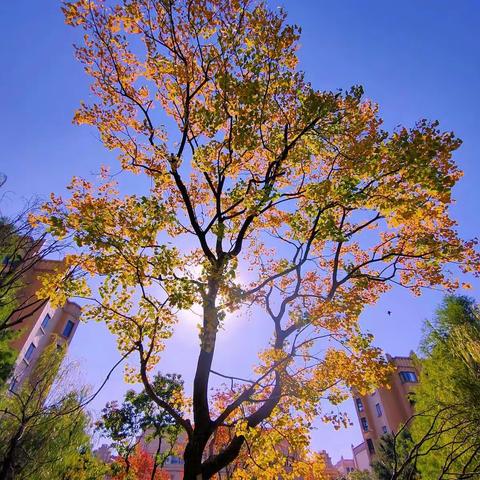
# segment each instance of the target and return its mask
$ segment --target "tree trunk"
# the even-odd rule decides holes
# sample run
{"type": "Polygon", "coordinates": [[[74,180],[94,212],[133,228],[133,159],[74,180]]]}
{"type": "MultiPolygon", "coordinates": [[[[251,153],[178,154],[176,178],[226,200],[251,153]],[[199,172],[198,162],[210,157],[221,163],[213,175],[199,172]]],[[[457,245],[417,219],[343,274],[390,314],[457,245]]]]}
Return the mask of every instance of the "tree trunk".
{"type": "MultiPolygon", "coordinates": [[[[155,476],[159,465],[158,464],[158,458],[161,452],[162,440],[162,439],[159,435],[158,440],[158,445],[154,458],[154,462],[151,474],[151,480],[155,480],[155,476]]],[[[162,466],[163,468],[163,463],[162,466]]]]}
{"type": "Polygon", "coordinates": [[[24,429],[22,424],[10,441],[8,449],[0,465],[0,480],[10,480],[15,478],[14,464],[15,460],[15,456],[18,442],[22,434],[24,429]]]}
{"type": "Polygon", "coordinates": [[[201,469],[202,463],[202,452],[199,447],[197,442],[192,439],[188,443],[185,449],[184,456],[184,473],[183,480],[203,480],[201,469]]]}
{"type": "Polygon", "coordinates": [[[211,476],[202,476],[202,462],[204,450],[212,433],[208,396],[208,388],[210,372],[214,354],[218,324],[218,313],[216,305],[216,300],[219,287],[216,271],[208,280],[208,292],[203,299],[203,331],[201,337],[201,345],[193,385],[193,403],[194,431],[184,451],[184,480],[200,480],[211,478],[211,476]]]}

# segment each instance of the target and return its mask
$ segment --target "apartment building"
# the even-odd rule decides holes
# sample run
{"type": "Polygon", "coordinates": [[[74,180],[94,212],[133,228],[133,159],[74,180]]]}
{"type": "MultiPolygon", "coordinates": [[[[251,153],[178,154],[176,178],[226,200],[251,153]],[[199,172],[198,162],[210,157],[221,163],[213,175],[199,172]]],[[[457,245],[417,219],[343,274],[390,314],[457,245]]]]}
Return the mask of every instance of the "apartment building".
{"type": "Polygon", "coordinates": [[[341,478],[353,472],[356,469],[355,464],[355,462],[353,458],[349,459],[346,459],[342,456],[339,461],[335,464],[334,465],[335,470],[337,471],[341,478]]]}
{"type": "MultiPolygon", "coordinates": [[[[29,315],[13,328],[20,331],[19,336],[12,341],[12,345],[18,352],[18,356],[10,382],[9,389],[14,392],[29,375],[43,352],[52,342],[56,342],[59,347],[70,344],[78,326],[81,313],[81,307],[72,301],[67,300],[66,304],[59,308],[54,308],[48,300],[31,306],[30,310],[26,309],[21,311],[21,316],[29,315]]],[[[22,281],[23,286],[18,294],[20,302],[33,297],[41,285],[40,277],[44,274],[64,269],[64,262],[60,260],[43,259],[33,264],[26,272],[22,281]]]]}
{"type": "Polygon", "coordinates": [[[352,448],[356,468],[360,470],[369,470],[376,451],[376,444],[383,434],[397,432],[401,425],[406,424],[414,413],[413,406],[413,396],[415,386],[418,382],[419,374],[412,357],[393,357],[387,354],[387,359],[395,366],[395,371],[390,377],[387,386],[378,389],[368,395],[361,396],[353,392],[356,411],[364,440],[361,444],[352,448]]]}

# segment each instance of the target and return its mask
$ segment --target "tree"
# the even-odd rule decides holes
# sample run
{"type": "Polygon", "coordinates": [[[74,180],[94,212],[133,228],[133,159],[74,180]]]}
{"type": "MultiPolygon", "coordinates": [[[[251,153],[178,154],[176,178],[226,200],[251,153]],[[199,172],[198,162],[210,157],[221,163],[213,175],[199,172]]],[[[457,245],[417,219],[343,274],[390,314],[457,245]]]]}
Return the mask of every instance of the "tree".
{"type": "Polygon", "coordinates": [[[374,480],[373,476],[368,472],[366,471],[361,471],[357,470],[348,474],[345,478],[345,480],[374,480]]]}
{"type": "MultiPolygon", "coordinates": [[[[332,471],[328,472],[325,455],[309,451],[310,438],[309,425],[302,416],[293,412],[288,403],[281,400],[268,419],[264,420],[256,429],[245,429],[243,433],[245,437],[245,442],[236,459],[218,473],[215,478],[219,480],[269,480],[273,478],[280,478],[284,480],[296,480],[300,478],[308,480],[328,478],[332,477],[332,471]]],[[[239,418],[229,417],[229,424],[217,429],[207,447],[207,455],[211,456],[217,454],[226,448],[239,432],[239,424],[243,419],[237,412],[239,418]]],[[[212,414],[219,415],[237,397],[238,393],[227,388],[218,390],[213,396],[212,407],[212,414]]],[[[250,404],[248,413],[254,413],[254,407],[250,404]]]]}
{"type": "Polygon", "coordinates": [[[45,229],[32,226],[29,221],[29,216],[35,212],[38,207],[38,202],[31,202],[26,204],[20,212],[12,217],[7,217],[0,212],[0,390],[12,372],[18,352],[11,347],[11,343],[18,334],[23,321],[43,308],[48,301],[49,295],[44,298],[39,298],[26,287],[33,281],[35,268],[48,257],[60,251],[66,246],[52,238],[45,229]]]}
{"type": "Polygon", "coordinates": [[[2,392],[7,380],[10,376],[13,370],[17,356],[17,351],[11,347],[11,342],[15,337],[15,332],[11,331],[0,331],[0,393],[2,392]]]}
{"type": "Polygon", "coordinates": [[[120,467],[120,472],[114,474],[113,480],[169,480],[170,476],[165,472],[157,468],[155,460],[149,453],[142,449],[140,445],[136,445],[133,453],[129,458],[129,464],[126,466],[124,457],[120,457],[115,461],[120,467]]]}
{"type": "Polygon", "coordinates": [[[58,468],[55,470],[48,472],[48,474],[45,478],[45,480],[55,478],[63,480],[97,480],[111,477],[112,473],[111,465],[106,464],[95,456],[90,445],[85,444],[80,447],[71,458],[71,461],[66,464],[57,464],[58,468]]]}
{"type": "Polygon", "coordinates": [[[21,324],[24,320],[42,308],[48,302],[48,298],[38,298],[33,293],[27,294],[24,289],[26,282],[32,281],[31,274],[35,267],[48,257],[61,251],[66,246],[52,238],[45,229],[31,224],[29,218],[37,211],[38,203],[33,202],[26,205],[19,213],[12,217],[6,217],[0,213],[0,333],[6,332],[21,324]]]}
{"type": "Polygon", "coordinates": [[[373,466],[379,479],[421,478],[427,480],[440,480],[449,478],[468,479],[478,477],[480,470],[478,455],[480,451],[480,417],[478,413],[478,402],[480,398],[480,320],[478,309],[473,300],[466,297],[447,296],[438,310],[434,322],[426,322],[425,335],[421,349],[423,357],[419,359],[420,381],[412,399],[415,403],[416,413],[396,434],[389,435],[382,443],[381,453],[373,466]]]}
{"type": "MultiPolygon", "coordinates": [[[[264,422],[255,429],[246,429],[242,432],[245,438],[243,447],[234,461],[217,474],[217,479],[246,480],[254,479],[259,480],[268,480],[272,478],[281,478],[285,480],[294,480],[300,478],[308,479],[307,475],[314,472],[323,472],[325,468],[324,461],[318,462],[318,458],[309,456],[308,447],[309,439],[308,430],[299,418],[295,416],[289,418],[281,408],[276,408],[269,420],[264,422]]],[[[217,455],[225,449],[240,431],[238,425],[235,429],[226,427],[218,430],[207,448],[208,456],[217,455]]]]}
{"type": "Polygon", "coordinates": [[[409,455],[414,444],[410,432],[405,428],[401,428],[397,434],[387,434],[383,435],[377,447],[377,454],[372,464],[372,468],[377,480],[414,480],[420,478],[414,462],[409,460],[409,455]]]}
{"type": "Polygon", "coordinates": [[[65,476],[79,461],[80,449],[87,453],[89,447],[89,437],[87,433],[90,422],[88,415],[82,411],[81,405],[84,395],[82,391],[67,389],[68,381],[73,373],[72,368],[67,365],[61,366],[63,355],[54,344],[47,348],[39,360],[34,370],[25,380],[18,392],[13,392],[0,398],[0,479],[22,479],[45,480],[53,478],[83,478],[65,476]]]}
{"type": "MultiPolygon", "coordinates": [[[[96,423],[96,430],[113,442],[111,446],[115,449],[119,456],[117,463],[123,467],[120,475],[128,477],[135,470],[134,476],[140,474],[133,468],[134,458],[138,460],[146,455],[150,458],[147,471],[153,480],[164,465],[165,461],[174,451],[178,440],[180,427],[172,416],[164,409],[158,406],[145,391],[138,393],[130,389],[126,394],[124,402],[120,405],[116,402],[109,402],[102,411],[101,419],[96,423]],[[157,443],[156,453],[153,458],[141,449],[141,439],[148,443],[154,439],[157,443]]],[[[168,374],[164,376],[156,375],[152,383],[152,388],[156,396],[166,402],[173,404],[175,396],[181,398],[183,384],[179,376],[168,374]]]]}
{"type": "Polygon", "coordinates": [[[338,480],[338,471],[330,466],[331,467],[327,466],[325,455],[321,453],[311,453],[307,458],[304,464],[302,475],[303,476],[294,478],[302,478],[302,480],[338,480]]]}
{"type": "Polygon", "coordinates": [[[424,356],[421,362],[420,384],[415,393],[415,403],[418,414],[414,418],[411,430],[415,444],[410,457],[417,461],[422,480],[450,478],[473,479],[480,475],[480,413],[478,407],[480,400],[480,318],[477,306],[471,298],[448,296],[437,312],[434,322],[427,323],[425,337],[422,348],[424,356]]]}
{"type": "MultiPolygon", "coordinates": [[[[364,99],[362,87],[336,92],[316,91],[297,68],[298,28],[287,24],[283,10],[270,11],[264,3],[248,0],[97,0],[65,1],[63,9],[68,24],[83,29],[84,40],[75,50],[92,82],[93,104],[82,103],[74,122],[96,127],[106,147],[117,152],[123,172],[144,176],[152,188],[121,197],[114,179],[104,167],[98,186],[86,179],[73,178],[69,200],[54,196],[39,217],[59,238],[70,234],[81,249],[68,262],[101,279],[101,288],[91,290],[85,276],[63,285],[53,276],[45,288],[49,291],[62,286],[63,294],[91,299],[84,317],[104,321],[117,337],[121,353],[138,357],[127,369],[129,381],[141,380],[152,399],[171,414],[186,432],[184,479],[210,478],[236,459],[248,435],[270,417],[281,401],[309,422],[320,413],[320,400],[327,397],[336,405],[353,386],[364,392],[380,382],[389,370],[370,336],[359,331],[358,318],[365,306],[373,304],[396,283],[418,294],[424,286],[457,287],[457,281],[446,266],[450,264],[478,273],[479,258],[474,241],[464,242],[457,235],[448,212],[452,188],[461,175],[451,158],[461,142],[451,133],[440,132],[437,122],[420,121],[412,128],[399,128],[391,133],[382,130],[377,105],[364,99]],[[192,418],[156,396],[149,377],[176,325],[179,312],[197,305],[202,309],[199,351],[192,388],[192,418]],[[234,372],[220,372],[214,365],[216,340],[234,315],[246,319],[249,313],[271,326],[271,341],[259,354],[259,362],[250,378],[234,372]],[[212,416],[209,388],[214,375],[232,381],[236,396],[219,415],[212,416]],[[221,451],[205,456],[208,441],[233,418],[237,432],[221,451]]],[[[247,324],[237,341],[247,341],[252,333],[247,324]]],[[[335,411],[325,416],[341,424],[344,418],[335,411]]]]}

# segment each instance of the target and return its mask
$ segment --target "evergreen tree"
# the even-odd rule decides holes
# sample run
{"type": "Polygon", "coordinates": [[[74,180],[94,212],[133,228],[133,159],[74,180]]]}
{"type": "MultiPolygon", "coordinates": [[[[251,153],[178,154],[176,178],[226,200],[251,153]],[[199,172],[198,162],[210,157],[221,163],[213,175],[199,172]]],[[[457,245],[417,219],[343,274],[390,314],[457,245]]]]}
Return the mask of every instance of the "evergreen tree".
{"type": "MultiPolygon", "coordinates": [[[[0,394],[5,387],[7,379],[9,378],[13,370],[14,365],[17,357],[18,352],[11,347],[11,342],[17,333],[13,331],[0,331],[0,394]]],[[[2,310],[0,306],[0,315],[2,310]]]]}
{"type": "Polygon", "coordinates": [[[414,457],[418,459],[418,466],[423,480],[433,480],[450,478],[461,479],[470,479],[479,478],[480,472],[480,319],[477,305],[470,298],[450,296],[446,298],[437,312],[434,322],[427,324],[425,337],[422,348],[425,357],[422,361],[421,381],[415,395],[417,412],[411,431],[415,442],[414,457]]]}
{"type": "Polygon", "coordinates": [[[419,478],[414,462],[409,462],[409,455],[413,445],[412,437],[407,429],[402,428],[397,435],[387,434],[383,435],[377,447],[377,454],[375,460],[372,465],[373,471],[377,480],[414,480],[419,478]]]}
{"type": "Polygon", "coordinates": [[[367,471],[365,471],[355,470],[344,477],[343,476],[341,480],[375,480],[371,473],[367,471]]]}
{"type": "Polygon", "coordinates": [[[85,393],[81,390],[68,388],[67,383],[72,380],[73,371],[70,365],[62,365],[63,351],[59,351],[54,343],[44,351],[34,370],[24,381],[17,392],[13,392],[0,398],[0,479],[5,480],[24,480],[77,479],[88,480],[88,476],[73,476],[75,471],[82,471],[78,464],[82,461],[82,456],[90,452],[90,439],[87,432],[90,424],[90,418],[81,408],[85,393]]]}

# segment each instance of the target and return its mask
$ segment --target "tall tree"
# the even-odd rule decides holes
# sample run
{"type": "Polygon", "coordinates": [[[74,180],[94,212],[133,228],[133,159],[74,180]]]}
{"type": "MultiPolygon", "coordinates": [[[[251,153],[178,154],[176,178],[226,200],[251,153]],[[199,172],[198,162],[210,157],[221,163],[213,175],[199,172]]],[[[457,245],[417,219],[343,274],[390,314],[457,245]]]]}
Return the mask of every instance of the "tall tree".
{"type": "MultiPolygon", "coordinates": [[[[152,188],[137,195],[121,196],[107,170],[103,168],[99,186],[75,177],[68,201],[54,196],[39,218],[58,236],[72,235],[81,250],[68,261],[103,279],[99,290],[91,292],[84,277],[66,284],[53,277],[45,289],[63,288],[63,295],[75,295],[92,299],[84,317],[105,321],[117,338],[121,352],[138,356],[127,372],[131,381],[141,380],[152,399],[171,414],[187,433],[184,479],[210,478],[237,458],[248,436],[284,402],[308,421],[320,413],[321,397],[339,403],[353,385],[363,392],[381,380],[387,369],[379,350],[371,345],[371,336],[360,333],[357,320],[364,307],[372,304],[395,283],[420,294],[421,288],[440,285],[452,289],[458,284],[445,267],[449,262],[477,272],[479,258],[474,242],[461,241],[448,214],[452,188],[461,175],[451,158],[460,141],[452,134],[440,131],[436,122],[420,121],[412,128],[399,128],[391,133],[382,130],[377,105],[363,98],[360,86],[337,92],[316,91],[297,68],[298,28],[286,23],[286,14],[254,0],[80,0],[63,3],[67,23],[84,30],[83,42],[75,50],[92,82],[93,104],[82,103],[74,122],[96,126],[107,149],[118,151],[122,171],[144,176],[152,188]],[[149,377],[176,325],[178,312],[195,305],[202,309],[199,351],[192,384],[192,419],[156,395],[149,377]],[[250,378],[214,367],[215,347],[222,328],[229,329],[232,315],[245,319],[250,312],[271,328],[271,340],[259,354],[259,362],[250,378]],[[213,374],[231,380],[236,397],[217,415],[212,415],[209,385],[213,374]],[[208,441],[233,418],[237,432],[221,451],[206,455],[208,441]]],[[[252,332],[247,323],[236,342],[248,342],[252,332]]],[[[341,416],[334,414],[325,417],[341,423],[341,416]]]]}
{"type": "Polygon", "coordinates": [[[401,428],[397,434],[384,434],[377,445],[377,453],[372,464],[373,471],[377,480],[415,480],[420,478],[416,466],[416,462],[410,456],[414,444],[409,430],[405,428],[401,428]]]}
{"type": "Polygon", "coordinates": [[[480,472],[480,373],[480,317],[478,307],[471,298],[463,297],[447,297],[437,312],[435,320],[431,323],[427,323],[423,351],[425,357],[422,361],[420,384],[415,393],[416,408],[417,412],[411,428],[415,444],[410,457],[417,462],[423,480],[439,480],[448,478],[469,479],[479,478],[480,472]]]}
{"type": "Polygon", "coordinates": [[[370,472],[366,471],[361,471],[357,470],[348,474],[340,480],[375,480],[373,476],[370,472]]]}
{"type": "Polygon", "coordinates": [[[0,394],[2,394],[7,382],[8,378],[10,377],[14,367],[18,353],[11,345],[12,340],[15,338],[16,334],[12,331],[0,331],[0,394]]]}
{"type": "Polygon", "coordinates": [[[80,407],[85,394],[80,390],[73,390],[70,386],[71,376],[75,373],[69,364],[61,366],[63,355],[54,344],[45,350],[34,369],[18,390],[0,398],[0,478],[7,480],[14,479],[19,480],[26,479],[41,480],[55,478],[70,478],[66,475],[79,461],[80,448],[88,452],[90,439],[87,433],[90,425],[90,418],[80,407]]]}

